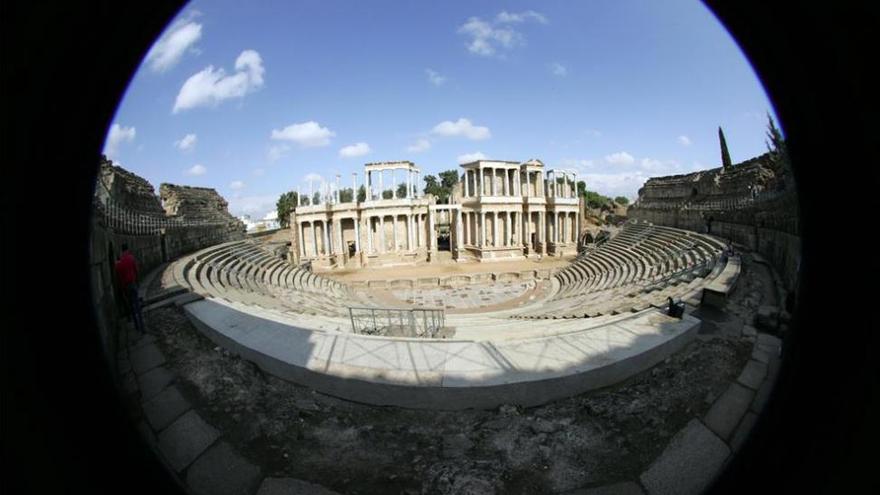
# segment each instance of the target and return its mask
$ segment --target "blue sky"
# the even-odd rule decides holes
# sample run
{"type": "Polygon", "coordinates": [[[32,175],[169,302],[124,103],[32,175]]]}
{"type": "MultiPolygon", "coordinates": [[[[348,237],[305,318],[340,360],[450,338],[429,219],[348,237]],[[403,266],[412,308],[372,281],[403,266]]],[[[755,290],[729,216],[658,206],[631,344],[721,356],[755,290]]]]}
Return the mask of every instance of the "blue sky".
{"type": "Polygon", "coordinates": [[[576,169],[589,188],[605,195],[634,197],[646,178],[720,166],[717,127],[722,125],[734,163],[765,152],[766,113],[773,109],[747,60],[717,19],[698,1],[669,0],[503,2],[323,1],[277,2],[192,1],[168,27],[134,76],[109,131],[105,151],[116,163],[148,179],[156,188],[162,182],[212,187],[229,200],[231,213],[260,217],[272,209],[280,193],[340,175],[346,186],[367,161],[412,160],[428,175],[457,167],[461,161],[479,157],[508,160],[540,159],[549,167],[576,169]]]}

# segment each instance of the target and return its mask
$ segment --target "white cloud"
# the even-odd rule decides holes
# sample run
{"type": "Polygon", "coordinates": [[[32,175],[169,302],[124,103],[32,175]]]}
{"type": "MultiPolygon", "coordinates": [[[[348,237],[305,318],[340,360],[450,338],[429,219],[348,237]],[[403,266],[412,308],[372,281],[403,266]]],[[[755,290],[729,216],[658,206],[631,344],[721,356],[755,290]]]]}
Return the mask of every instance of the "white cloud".
{"type": "Polygon", "coordinates": [[[420,138],[411,146],[407,147],[407,151],[413,153],[417,153],[425,151],[431,147],[431,143],[428,139],[420,138]]]}
{"type": "Polygon", "coordinates": [[[548,23],[546,17],[534,11],[529,11],[521,13],[515,13],[501,12],[493,22],[484,21],[477,17],[471,17],[458,29],[458,33],[470,38],[466,46],[471,53],[482,56],[493,56],[499,48],[509,49],[525,43],[525,38],[521,33],[506,25],[523,23],[529,20],[534,20],[542,24],[548,23]]]}
{"type": "Polygon", "coordinates": [[[267,159],[271,162],[276,161],[284,156],[289,151],[290,147],[285,144],[276,145],[270,146],[267,152],[267,159]]]}
{"type": "Polygon", "coordinates": [[[685,135],[680,135],[677,139],[680,144],[684,146],[690,146],[692,143],[689,137],[685,135]]]}
{"type": "Polygon", "coordinates": [[[641,167],[646,170],[655,170],[659,169],[663,166],[663,162],[659,160],[651,158],[646,157],[641,160],[641,167]]]}
{"type": "Polygon", "coordinates": [[[473,140],[483,140],[491,137],[491,132],[487,127],[475,126],[467,119],[463,118],[459,118],[456,122],[446,121],[442,122],[434,127],[432,132],[437,135],[454,137],[461,136],[473,140]]]}
{"type": "Polygon", "coordinates": [[[433,70],[429,68],[425,70],[428,77],[430,83],[436,86],[440,86],[446,82],[447,77],[441,75],[433,70]]]}
{"type": "Polygon", "coordinates": [[[566,76],[568,72],[567,68],[557,62],[555,62],[550,65],[551,73],[556,76],[562,77],[566,76]]]}
{"type": "Polygon", "coordinates": [[[172,113],[201,106],[215,106],[225,100],[233,98],[240,98],[260,88],[264,84],[263,76],[265,72],[260,54],[253,50],[244,50],[235,61],[235,73],[228,76],[222,67],[215,70],[213,66],[209,66],[189,78],[182,86],[177,96],[172,113]]]}
{"type": "Polygon", "coordinates": [[[234,190],[239,190],[245,187],[246,185],[243,181],[238,180],[231,182],[229,185],[230,188],[234,190]]]}
{"type": "Polygon", "coordinates": [[[254,218],[262,218],[268,213],[276,209],[276,203],[281,193],[250,196],[242,196],[234,195],[228,201],[228,209],[232,215],[237,216],[247,214],[254,218]]]}
{"type": "Polygon", "coordinates": [[[598,130],[594,129],[588,129],[584,131],[585,133],[586,134],[592,137],[597,137],[595,138],[601,137],[602,133],[598,130]]]}
{"type": "Polygon", "coordinates": [[[119,145],[123,143],[130,143],[135,139],[136,133],[135,127],[127,127],[121,126],[117,123],[114,123],[111,127],[107,137],[104,149],[104,154],[111,158],[115,156],[118,151],[119,145]]]}
{"type": "Polygon", "coordinates": [[[609,155],[605,155],[605,161],[611,164],[622,165],[628,165],[634,163],[635,161],[634,157],[628,153],[624,151],[616,153],[609,155]]]}
{"type": "Polygon", "coordinates": [[[355,144],[344,147],[339,150],[339,156],[345,158],[349,158],[362,156],[367,154],[372,151],[369,145],[363,142],[360,142],[355,144]]]}
{"type": "Polygon", "coordinates": [[[503,11],[497,15],[496,22],[501,23],[522,23],[529,19],[533,19],[542,24],[547,24],[548,20],[544,15],[530,10],[522,13],[510,13],[503,11]]]}
{"type": "Polygon", "coordinates": [[[330,143],[330,138],[336,136],[334,132],[325,127],[321,127],[317,122],[311,121],[307,122],[292,124],[281,130],[272,130],[271,139],[276,140],[282,140],[295,142],[302,147],[314,147],[325,146],[330,143]]]}
{"type": "Polygon", "coordinates": [[[202,24],[185,20],[172,25],[169,29],[153,46],[147,54],[146,61],[153,72],[164,72],[176,65],[188,50],[198,52],[194,45],[202,36],[202,24]]]}
{"type": "Polygon", "coordinates": [[[577,169],[582,170],[594,167],[594,161],[591,160],[566,158],[560,162],[563,167],[569,168],[573,168],[577,169]]]}
{"type": "Polygon", "coordinates": [[[650,176],[642,171],[633,171],[635,172],[613,173],[588,173],[579,178],[579,180],[584,180],[588,190],[595,191],[608,197],[625,196],[632,199],[637,197],[638,191],[650,176]]]}
{"type": "Polygon", "coordinates": [[[197,164],[190,168],[186,170],[186,175],[195,176],[199,176],[203,175],[207,172],[207,168],[201,164],[197,164]]]}
{"type": "Polygon", "coordinates": [[[252,172],[254,176],[263,176],[265,173],[265,169],[261,168],[257,168],[252,171],[252,172]]]}
{"type": "Polygon", "coordinates": [[[196,145],[197,141],[197,136],[194,134],[188,134],[181,139],[175,142],[174,145],[179,149],[183,151],[187,151],[192,149],[196,145]]]}
{"type": "Polygon", "coordinates": [[[486,155],[479,151],[474,153],[464,154],[457,157],[458,163],[461,164],[469,163],[475,161],[489,159],[486,155]]]}

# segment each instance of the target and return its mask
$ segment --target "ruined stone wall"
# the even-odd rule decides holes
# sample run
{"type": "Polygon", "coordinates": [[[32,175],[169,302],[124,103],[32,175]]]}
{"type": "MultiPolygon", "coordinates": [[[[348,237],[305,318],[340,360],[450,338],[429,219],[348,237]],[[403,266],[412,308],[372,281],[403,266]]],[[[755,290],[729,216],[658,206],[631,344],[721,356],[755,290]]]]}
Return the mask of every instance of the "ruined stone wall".
{"type": "Polygon", "coordinates": [[[95,214],[92,219],[92,230],[90,250],[90,263],[93,301],[103,347],[114,370],[116,365],[113,361],[118,345],[120,306],[120,296],[117,292],[114,277],[114,264],[121,252],[121,245],[126,244],[137,259],[141,278],[165,262],[209,246],[233,240],[244,239],[245,226],[226,211],[227,202],[212,189],[169,186],[166,193],[174,214],[185,216],[186,221],[177,226],[172,222],[148,233],[137,234],[116,228],[108,224],[104,213],[109,203],[123,210],[125,215],[146,215],[158,218],[166,218],[166,212],[148,181],[102,158],[99,179],[95,192],[95,214]]]}
{"type": "Polygon", "coordinates": [[[792,290],[796,287],[800,253],[800,226],[798,198],[791,178],[765,154],[736,165],[728,169],[719,168],[682,175],[649,179],[639,193],[639,200],[627,210],[630,218],[647,221],[657,224],[712,234],[746,246],[764,256],[774,267],[782,279],[786,290],[792,290]]]}
{"type": "Polygon", "coordinates": [[[114,164],[102,154],[100,162],[100,168],[94,196],[105,205],[111,197],[119,206],[146,214],[164,216],[165,212],[153,187],[148,181],[114,164]]]}
{"type": "Polygon", "coordinates": [[[185,186],[163,183],[160,187],[160,195],[166,214],[171,217],[182,219],[186,221],[215,222],[219,224],[225,224],[229,234],[237,239],[230,239],[231,240],[243,239],[246,229],[244,223],[231,215],[228,211],[228,202],[213,189],[200,187],[185,186]]]}

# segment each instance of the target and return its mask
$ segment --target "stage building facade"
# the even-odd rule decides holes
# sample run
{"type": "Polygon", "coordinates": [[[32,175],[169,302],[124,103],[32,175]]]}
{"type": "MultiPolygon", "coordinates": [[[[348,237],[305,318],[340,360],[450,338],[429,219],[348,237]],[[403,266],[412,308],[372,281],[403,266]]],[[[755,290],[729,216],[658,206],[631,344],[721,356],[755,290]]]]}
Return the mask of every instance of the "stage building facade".
{"type": "Polygon", "coordinates": [[[317,269],[350,268],[372,265],[402,265],[429,262],[480,262],[575,254],[581,223],[576,173],[569,170],[545,170],[542,161],[535,159],[525,162],[481,160],[461,165],[463,172],[447,204],[438,204],[432,195],[422,195],[419,190],[421,170],[410,161],[369,163],[364,166],[365,197],[358,201],[358,176],[352,173],[352,200],[341,202],[340,175],[334,183],[326,183],[322,192],[299,193],[299,204],[290,216],[292,238],[291,261],[297,264],[309,262],[317,269]],[[382,197],[389,185],[392,197],[382,197]]]}

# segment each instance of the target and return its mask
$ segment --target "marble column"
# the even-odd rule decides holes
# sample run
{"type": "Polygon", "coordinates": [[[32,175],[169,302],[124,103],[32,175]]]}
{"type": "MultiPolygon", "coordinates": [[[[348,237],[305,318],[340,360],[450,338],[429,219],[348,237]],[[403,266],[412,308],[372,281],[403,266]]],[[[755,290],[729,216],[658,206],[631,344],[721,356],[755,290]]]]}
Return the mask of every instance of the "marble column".
{"type": "Polygon", "coordinates": [[[539,230],[538,237],[541,244],[541,255],[546,254],[546,212],[539,212],[538,216],[539,226],[539,230]]]}
{"type": "Polygon", "coordinates": [[[357,184],[357,173],[352,173],[353,186],[352,191],[352,202],[357,202],[358,189],[357,184]]]}
{"type": "Polygon", "coordinates": [[[398,215],[394,214],[396,215],[392,215],[392,227],[393,247],[392,252],[397,252],[399,248],[398,239],[398,215]]]}
{"type": "Polygon", "coordinates": [[[455,221],[456,229],[456,248],[460,250],[464,248],[463,230],[463,226],[462,213],[460,209],[456,209],[456,223],[455,221]]]}
{"type": "Polygon", "coordinates": [[[428,231],[429,237],[429,242],[428,247],[430,251],[434,252],[437,248],[436,241],[435,228],[434,217],[433,213],[429,210],[428,214],[429,232],[428,231]]]}
{"type": "Polygon", "coordinates": [[[317,237],[316,224],[313,220],[312,222],[310,222],[312,230],[312,235],[314,252],[313,256],[317,257],[319,253],[318,248],[317,237]]]}
{"type": "Polygon", "coordinates": [[[380,248],[379,253],[385,253],[387,248],[385,234],[384,224],[384,220],[385,214],[380,215],[380,248]]]}
{"type": "Polygon", "coordinates": [[[337,225],[338,243],[336,251],[336,254],[343,255],[345,252],[343,236],[342,219],[333,222],[337,225]]]}
{"type": "Polygon", "coordinates": [[[355,250],[356,252],[360,252],[360,245],[359,224],[359,220],[358,218],[354,218],[354,222],[355,244],[355,250]]]}
{"type": "Polygon", "coordinates": [[[480,216],[479,229],[480,229],[479,242],[480,247],[486,247],[486,225],[485,227],[486,213],[484,212],[480,212],[480,216]]]}
{"type": "Polygon", "coordinates": [[[383,194],[384,192],[383,181],[384,171],[380,170],[379,173],[379,191],[377,196],[380,200],[384,198],[383,194]]]}

